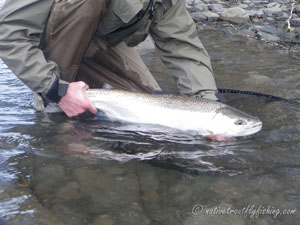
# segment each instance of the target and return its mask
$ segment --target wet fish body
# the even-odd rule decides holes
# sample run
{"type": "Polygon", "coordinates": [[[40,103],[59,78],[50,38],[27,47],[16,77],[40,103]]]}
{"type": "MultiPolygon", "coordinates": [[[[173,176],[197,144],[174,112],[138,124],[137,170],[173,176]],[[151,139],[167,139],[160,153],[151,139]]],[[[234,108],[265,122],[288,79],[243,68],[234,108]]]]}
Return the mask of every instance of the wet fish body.
{"type": "Polygon", "coordinates": [[[193,131],[200,135],[207,136],[212,136],[230,137],[251,135],[259,131],[262,126],[262,122],[258,119],[234,108],[219,102],[199,98],[173,95],[154,95],[142,93],[136,93],[120,90],[94,89],[90,89],[86,91],[88,97],[95,105],[99,109],[109,118],[113,120],[124,121],[132,123],[151,124],[155,124],[185,131],[193,131]]]}

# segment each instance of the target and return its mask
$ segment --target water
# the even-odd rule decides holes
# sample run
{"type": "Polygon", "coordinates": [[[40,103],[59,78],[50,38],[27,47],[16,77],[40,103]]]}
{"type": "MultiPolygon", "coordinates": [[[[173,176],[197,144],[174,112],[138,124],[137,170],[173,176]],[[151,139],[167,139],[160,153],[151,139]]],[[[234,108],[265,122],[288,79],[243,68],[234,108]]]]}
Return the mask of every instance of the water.
{"type": "MultiPolygon", "coordinates": [[[[0,62],[0,119],[1,123],[0,130],[0,224],[100,224],[147,225],[242,224],[289,224],[295,224],[300,218],[300,166],[300,140],[300,109],[284,103],[274,102],[255,97],[235,95],[226,95],[227,103],[261,119],[264,125],[262,131],[253,136],[226,142],[210,141],[199,137],[150,126],[143,126],[104,121],[99,118],[86,115],[76,119],[69,119],[61,114],[47,115],[33,111],[32,93],[0,62]],[[244,209],[244,216],[235,211],[228,215],[219,215],[222,209],[244,209]],[[278,210],[283,211],[294,215],[277,215],[278,210]],[[256,209],[261,209],[254,215],[256,209]]],[[[299,98],[300,74],[300,57],[298,53],[275,47],[267,46],[255,41],[246,41],[233,37],[228,37],[221,32],[208,31],[200,33],[201,38],[212,58],[218,86],[223,87],[258,91],[288,98],[299,98]]],[[[163,86],[170,91],[176,91],[155,53],[148,51],[143,56],[147,64],[163,86]]]]}

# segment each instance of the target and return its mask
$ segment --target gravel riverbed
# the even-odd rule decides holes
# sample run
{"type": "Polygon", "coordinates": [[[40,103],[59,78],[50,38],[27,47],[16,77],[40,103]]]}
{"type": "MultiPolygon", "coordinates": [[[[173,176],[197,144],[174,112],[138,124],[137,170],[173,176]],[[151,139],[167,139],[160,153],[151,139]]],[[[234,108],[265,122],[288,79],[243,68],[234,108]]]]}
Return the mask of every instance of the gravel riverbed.
{"type": "Polygon", "coordinates": [[[300,1],[290,0],[228,0],[187,0],[186,5],[192,16],[198,25],[200,29],[222,29],[230,35],[238,34],[239,35],[248,38],[253,38],[273,43],[290,44],[300,45],[300,1]]]}

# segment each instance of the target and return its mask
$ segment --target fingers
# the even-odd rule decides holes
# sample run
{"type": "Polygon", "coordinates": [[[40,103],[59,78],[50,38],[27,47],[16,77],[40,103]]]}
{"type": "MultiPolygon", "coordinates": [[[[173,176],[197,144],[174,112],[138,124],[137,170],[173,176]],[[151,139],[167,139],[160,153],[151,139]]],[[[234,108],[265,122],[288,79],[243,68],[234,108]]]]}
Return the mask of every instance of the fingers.
{"type": "Polygon", "coordinates": [[[92,102],[90,100],[90,106],[88,110],[92,113],[95,114],[99,113],[98,112],[98,110],[92,102]]]}
{"type": "Polygon", "coordinates": [[[94,104],[94,103],[90,101],[88,97],[87,97],[85,93],[84,92],[85,98],[86,99],[85,101],[86,103],[84,108],[86,112],[87,111],[88,111],[92,113],[93,114],[97,114],[98,110],[94,104]]]}
{"type": "Polygon", "coordinates": [[[86,111],[82,108],[75,107],[77,106],[71,102],[67,101],[69,100],[64,99],[60,101],[58,105],[59,105],[59,106],[65,113],[69,118],[77,116],[82,113],[86,111]]]}
{"type": "Polygon", "coordinates": [[[89,89],[89,86],[85,83],[83,81],[79,81],[78,84],[80,85],[81,89],[82,90],[87,91],[85,90],[89,89]]]}
{"type": "Polygon", "coordinates": [[[98,110],[97,109],[93,103],[94,102],[91,102],[87,96],[85,91],[89,89],[89,86],[83,82],[80,83],[84,83],[83,84],[82,88],[84,97],[86,99],[87,105],[85,109],[87,110],[85,111],[89,111],[93,114],[97,114],[98,110]]]}
{"type": "Polygon", "coordinates": [[[89,111],[95,115],[98,111],[94,104],[90,101],[85,92],[89,87],[88,85],[81,81],[78,82],[73,82],[69,84],[69,87],[67,91],[67,94],[63,97],[62,98],[58,104],[61,109],[63,110],[68,117],[72,117],[77,116],[87,111],[89,111]]]}

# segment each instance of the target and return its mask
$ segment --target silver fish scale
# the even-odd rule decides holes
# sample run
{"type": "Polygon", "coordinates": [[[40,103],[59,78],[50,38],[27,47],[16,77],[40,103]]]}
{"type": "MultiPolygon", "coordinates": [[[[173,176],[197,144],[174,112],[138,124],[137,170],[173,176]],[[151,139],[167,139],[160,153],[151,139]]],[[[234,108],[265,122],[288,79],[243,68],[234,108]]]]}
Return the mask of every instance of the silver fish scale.
{"type": "Polygon", "coordinates": [[[116,99],[123,98],[134,100],[138,103],[139,102],[148,103],[154,105],[152,106],[157,106],[170,108],[174,108],[182,110],[194,111],[209,112],[216,111],[226,106],[219,102],[214,101],[210,100],[193,97],[182,96],[172,95],[154,95],[143,93],[136,93],[120,90],[93,89],[89,89],[86,93],[89,98],[92,99],[99,98],[99,96],[108,96],[116,98],[116,99]]]}

